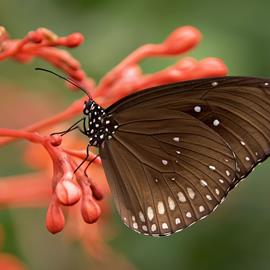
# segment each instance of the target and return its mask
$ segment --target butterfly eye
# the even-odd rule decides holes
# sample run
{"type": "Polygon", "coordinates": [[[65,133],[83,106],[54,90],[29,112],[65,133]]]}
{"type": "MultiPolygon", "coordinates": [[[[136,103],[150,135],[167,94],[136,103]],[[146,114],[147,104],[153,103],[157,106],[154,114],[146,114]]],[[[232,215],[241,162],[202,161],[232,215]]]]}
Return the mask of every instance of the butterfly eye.
{"type": "Polygon", "coordinates": [[[86,116],[87,115],[90,113],[92,106],[92,102],[90,99],[89,101],[85,101],[84,103],[84,107],[83,112],[86,116]]]}
{"type": "Polygon", "coordinates": [[[84,114],[87,115],[88,115],[90,111],[88,107],[86,105],[83,111],[84,114]]]}

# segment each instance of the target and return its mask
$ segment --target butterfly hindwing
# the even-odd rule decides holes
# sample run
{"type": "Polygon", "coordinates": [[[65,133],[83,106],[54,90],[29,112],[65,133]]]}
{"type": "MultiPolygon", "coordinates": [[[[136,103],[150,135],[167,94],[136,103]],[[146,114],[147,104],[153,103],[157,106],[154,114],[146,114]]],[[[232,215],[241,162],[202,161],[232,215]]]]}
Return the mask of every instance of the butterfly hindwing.
{"type": "Polygon", "coordinates": [[[230,188],[234,185],[236,166],[235,157],[227,143],[215,132],[202,122],[192,116],[182,112],[159,109],[146,109],[135,114],[121,113],[113,115],[119,126],[111,139],[105,140],[100,149],[102,160],[118,211],[124,223],[135,231],[151,235],[167,235],[183,229],[211,213],[224,198],[230,188]]]}

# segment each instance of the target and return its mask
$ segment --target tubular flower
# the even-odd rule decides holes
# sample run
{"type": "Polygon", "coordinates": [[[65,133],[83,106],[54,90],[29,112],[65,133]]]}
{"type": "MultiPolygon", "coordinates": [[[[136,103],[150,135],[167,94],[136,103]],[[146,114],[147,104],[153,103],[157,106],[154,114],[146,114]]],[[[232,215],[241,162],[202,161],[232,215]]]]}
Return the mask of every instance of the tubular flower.
{"type": "MultiPolygon", "coordinates": [[[[166,57],[179,56],[194,48],[201,41],[201,34],[195,27],[185,26],[176,29],[161,44],[145,44],[134,51],[110,71],[97,83],[82,70],[80,63],[67,52],[59,47],[75,47],[81,44],[85,38],[79,33],[74,33],[66,37],[59,37],[51,31],[45,28],[40,28],[30,32],[23,39],[10,39],[4,27],[0,27],[0,61],[11,58],[21,63],[26,63],[36,57],[41,58],[64,72],[86,90],[100,106],[106,107],[127,95],[154,86],[192,79],[226,75],[228,69],[220,59],[211,57],[199,60],[189,57],[178,60],[171,66],[153,73],[145,74],[140,67],[140,63],[146,59],[154,57],[166,57]]],[[[74,172],[80,162],[86,158],[85,143],[80,143],[79,149],[75,149],[72,143],[65,144],[66,139],[59,135],[47,136],[51,130],[58,130],[56,126],[81,114],[86,96],[75,101],[63,111],[53,116],[27,126],[19,130],[13,130],[5,128],[0,128],[0,145],[4,145],[18,139],[24,139],[33,144],[39,145],[46,154],[52,165],[52,175],[48,169],[51,165],[47,165],[39,169],[39,173],[23,176],[14,176],[2,180],[0,184],[5,188],[6,192],[0,192],[0,204],[15,206],[21,205],[26,206],[42,203],[47,203],[51,196],[46,217],[46,226],[50,232],[57,233],[65,227],[65,216],[63,210],[64,205],[81,212],[81,216],[85,223],[95,223],[99,218],[104,208],[98,203],[109,191],[102,169],[101,160],[97,158],[90,167],[90,171],[85,175],[83,166],[74,172]],[[24,190],[17,197],[20,184],[24,190]],[[48,179],[51,179],[51,195],[48,186],[48,179]],[[31,186],[36,192],[28,191],[27,186],[31,186]],[[105,180],[94,179],[99,177],[105,180]]],[[[31,151],[26,153],[27,163],[31,162],[31,151]]],[[[88,158],[88,162],[96,156],[95,152],[91,152],[88,158]]],[[[73,85],[67,84],[73,89],[73,85]]],[[[69,209],[67,213],[73,213],[69,209]]],[[[32,159],[33,163],[37,162],[32,159]]]]}

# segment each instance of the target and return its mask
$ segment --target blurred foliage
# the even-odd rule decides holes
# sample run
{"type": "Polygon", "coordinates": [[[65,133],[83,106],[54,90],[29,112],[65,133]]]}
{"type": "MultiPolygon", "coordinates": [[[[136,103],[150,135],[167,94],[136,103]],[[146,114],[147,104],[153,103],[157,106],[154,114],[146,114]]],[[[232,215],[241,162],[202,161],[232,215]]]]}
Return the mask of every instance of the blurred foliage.
{"type": "MultiPolygon", "coordinates": [[[[86,39],[84,44],[72,52],[81,62],[87,73],[97,79],[135,48],[144,43],[161,41],[176,27],[184,25],[194,25],[200,29],[204,38],[202,44],[191,54],[199,59],[208,56],[214,56],[222,58],[228,66],[231,75],[270,76],[270,49],[269,15],[270,5],[269,0],[249,1],[216,1],[212,0],[198,1],[193,0],[185,1],[177,0],[167,1],[157,0],[139,1],[81,0],[76,1],[68,0],[30,0],[22,2],[17,0],[1,0],[0,5],[0,24],[5,26],[13,37],[21,37],[27,32],[40,26],[49,28],[59,34],[65,35],[77,31],[82,32],[86,39]]],[[[248,181],[239,185],[229,196],[228,200],[210,217],[185,231],[167,238],[153,239],[140,236],[130,231],[121,223],[116,215],[114,221],[117,226],[119,234],[110,244],[119,252],[126,255],[138,269],[201,269],[231,269],[269,269],[270,228],[269,198],[270,185],[268,177],[270,172],[270,163],[268,160],[251,174],[248,181]]],[[[31,269],[90,269],[76,246],[68,246],[61,236],[50,236],[43,227],[45,212],[38,210],[21,210],[1,212],[0,223],[4,223],[8,240],[5,249],[12,252],[25,260],[31,269]]],[[[48,101],[52,98],[60,100],[62,108],[72,100],[78,97],[77,93],[68,93],[61,81],[50,78],[43,74],[38,76],[32,69],[36,66],[47,67],[40,61],[25,66],[8,61],[0,64],[0,79],[2,83],[21,87],[26,91],[45,96],[48,101]]],[[[8,151],[2,148],[0,153],[1,165],[1,175],[13,174],[25,170],[18,164],[12,168],[13,158],[17,153],[12,145],[8,151]]],[[[169,59],[160,61],[147,61],[144,65],[144,69],[149,72],[165,66],[174,60],[169,59]]],[[[3,98],[6,93],[1,93],[3,98]]]]}

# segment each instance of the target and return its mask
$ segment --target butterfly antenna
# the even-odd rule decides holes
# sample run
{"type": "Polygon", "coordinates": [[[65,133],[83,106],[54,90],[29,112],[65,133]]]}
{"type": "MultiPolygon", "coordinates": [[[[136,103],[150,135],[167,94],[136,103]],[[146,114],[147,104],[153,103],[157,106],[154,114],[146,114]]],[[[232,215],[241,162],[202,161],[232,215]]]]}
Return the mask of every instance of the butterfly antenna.
{"type": "Polygon", "coordinates": [[[36,69],[35,67],[35,70],[40,71],[42,71],[50,73],[70,83],[76,87],[81,90],[85,93],[86,93],[89,98],[90,98],[90,96],[88,92],[77,83],[71,79],[58,74],[53,71],[43,68],[41,68],[37,67],[36,69]]]}

